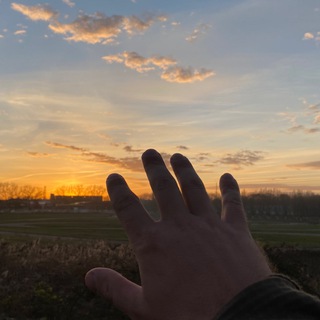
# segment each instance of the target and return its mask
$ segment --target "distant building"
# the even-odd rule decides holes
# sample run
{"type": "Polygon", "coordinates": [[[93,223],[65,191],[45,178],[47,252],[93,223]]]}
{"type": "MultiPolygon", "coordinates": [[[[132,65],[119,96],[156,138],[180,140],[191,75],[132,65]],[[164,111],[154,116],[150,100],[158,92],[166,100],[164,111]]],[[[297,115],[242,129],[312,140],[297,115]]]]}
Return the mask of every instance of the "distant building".
{"type": "Polygon", "coordinates": [[[73,211],[78,212],[97,210],[101,210],[105,209],[105,202],[103,202],[103,200],[102,196],[62,196],[51,194],[50,197],[51,206],[55,209],[62,210],[68,210],[72,209],[73,211]]]}
{"type": "Polygon", "coordinates": [[[29,199],[11,198],[13,199],[4,200],[0,200],[0,211],[35,211],[46,208],[50,205],[50,201],[47,200],[29,199]]]}

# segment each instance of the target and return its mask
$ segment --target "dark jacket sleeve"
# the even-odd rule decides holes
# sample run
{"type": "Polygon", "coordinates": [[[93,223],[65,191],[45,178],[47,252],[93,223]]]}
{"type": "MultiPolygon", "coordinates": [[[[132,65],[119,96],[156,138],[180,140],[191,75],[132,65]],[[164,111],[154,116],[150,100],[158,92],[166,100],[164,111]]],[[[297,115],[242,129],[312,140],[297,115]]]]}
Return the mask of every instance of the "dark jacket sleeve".
{"type": "Polygon", "coordinates": [[[274,275],[266,279],[248,287],[241,292],[222,309],[215,319],[216,320],[290,320],[320,320],[320,300],[316,297],[301,291],[297,285],[287,277],[279,275],[274,275]]]}

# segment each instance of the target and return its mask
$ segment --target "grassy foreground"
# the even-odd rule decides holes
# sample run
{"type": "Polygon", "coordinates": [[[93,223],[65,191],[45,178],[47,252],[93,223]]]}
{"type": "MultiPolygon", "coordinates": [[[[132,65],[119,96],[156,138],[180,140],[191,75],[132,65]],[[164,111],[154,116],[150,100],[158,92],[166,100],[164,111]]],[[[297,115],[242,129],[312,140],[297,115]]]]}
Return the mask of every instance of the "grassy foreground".
{"type": "MultiPolygon", "coordinates": [[[[46,214],[42,213],[11,214],[0,214],[0,230],[2,238],[0,245],[0,320],[19,319],[59,320],[68,319],[94,320],[129,319],[109,303],[90,293],[84,285],[83,281],[85,273],[92,268],[98,266],[103,266],[115,269],[133,281],[139,283],[139,276],[138,267],[133,253],[130,247],[126,242],[127,238],[117,219],[103,214],[55,213],[46,214]]],[[[319,225],[268,223],[261,222],[250,225],[254,236],[263,246],[268,257],[276,272],[287,274],[295,280],[308,292],[315,295],[320,293],[320,258],[319,225]]]]}
{"type": "Polygon", "coordinates": [[[0,319],[50,319],[54,320],[65,319],[127,319],[122,313],[115,309],[112,305],[97,297],[87,290],[84,284],[84,277],[87,271],[96,266],[107,266],[118,271],[133,281],[139,282],[138,268],[132,251],[127,244],[114,245],[98,240],[85,243],[72,241],[59,242],[48,240],[44,242],[37,240],[29,241],[24,243],[1,240],[0,245],[0,319]]]}
{"type": "MultiPolygon", "coordinates": [[[[139,273],[133,252],[127,244],[109,244],[104,241],[95,240],[86,242],[66,241],[61,242],[51,241],[42,242],[38,240],[14,243],[2,240],[0,244],[0,319],[19,319],[23,320],[31,319],[51,320],[68,319],[94,320],[129,319],[107,302],[89,292],[84,285],[83,281],[85,273],[90,269],[96,266],[105,266],[115,269],[133,281],[139,283],[139,273]]],[[[276,272],[284,273],[292,277],[309,293],[316,294],[320,292],[320,252],[316,250],[300,250],[290,247],[266,247],[265,251],[276,272]]]]}

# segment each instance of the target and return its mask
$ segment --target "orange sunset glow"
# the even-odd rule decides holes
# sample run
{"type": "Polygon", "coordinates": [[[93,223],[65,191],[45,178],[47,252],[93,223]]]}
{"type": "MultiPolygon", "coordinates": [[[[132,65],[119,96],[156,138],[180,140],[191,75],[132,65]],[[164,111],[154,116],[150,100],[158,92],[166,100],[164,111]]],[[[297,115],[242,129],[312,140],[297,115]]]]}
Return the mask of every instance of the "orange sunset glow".
{"type": "Polygon", "coordinates": [[[124,176],[133,190],[140,195],[151,192],[140,160],[142,152],[149,148],[157,149],[168,163],[171,155],[179,151],[189,158],[211,193],[215,192],[219,177],[225,172],[231,172],[239,182],[241,188],[249,192],[262,189],[276,189],[288,192],[299,190],[320,193],[320,153],[319,149],[320,127],[320,6],[318,1],[298,2],[288,10],[288,1],[159,1],[134,0],[108,1],[21,1],[0,1],[0,181],[46,188],[47,196],[63,185],[93,185],[104,186],[107,175],[116,171],[124,176]]]}

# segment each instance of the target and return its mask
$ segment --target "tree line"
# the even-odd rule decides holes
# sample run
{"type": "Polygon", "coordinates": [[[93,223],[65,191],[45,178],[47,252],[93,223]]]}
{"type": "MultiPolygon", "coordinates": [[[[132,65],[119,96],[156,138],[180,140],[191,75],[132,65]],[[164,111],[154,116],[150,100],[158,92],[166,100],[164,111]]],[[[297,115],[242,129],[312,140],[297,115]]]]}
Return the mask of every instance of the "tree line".
{"type": "MultiPolygon", "coordinates": [[[[275,190],[259,190],[261,191],[249,194],[243,193],[242,196],[243,203],[249,220],[261,219],[305,221],[310,221],[320,223],[320,194],[298,191],[290,193],[285,193],[275,190]]],[[[43,188],[31,185],[19,185],[15,183],[7,182],[0,182],[0,200],[19,199],[29,200],[38,199],[45,199],[46,195],[45,186],[43,188]]],[[[71,185],[63,185],[58,187],[54,190],[54,194],[58,196],[102,196],[104,201],[110,201],[106,191],[106,187],[99,185],[93,185],[73,184],[71,185]]],[[[140,197],[143,204],[149,212],[156,217],[159,216],[156,200],[151,194],[145,194],[140,197]]],[[[217,212],[221,212],[221,199],[218,193],[209,195],[217,212]]]]}
{"type": "MultiPolygon", "coordinates": [[[[47,199],[46,191],[46,187],[40,187],[28,184],[24,185],[19,185],[15,183],[11,182],[0,182],[0,200],[19,199],[29,200],[42,199],[47,199]]],[[[70,185],[62,185],[56,188],[53,192],[55,195],[62,196],[102,196],[104,200],[108,200],[108,198],[105,187],[100,185],[91,185],[75,184],[70,185]]]]}
{"type": "MultiPolygon", "coordinates": [[[[302,222],[311,222],[320,223],[320,194],[316,194],[309,192],[298,191],[290,193],[282,193],[276,190],[269,191],[267,190],[261,190],[263,191],[250,194],[243,194],[242,197],[243,204],[249,220],[278,220],[302,222]]],[[[216,197],[211,201],[220,213],[221,207],[221,202],[219,197],[216,197]]]]}

